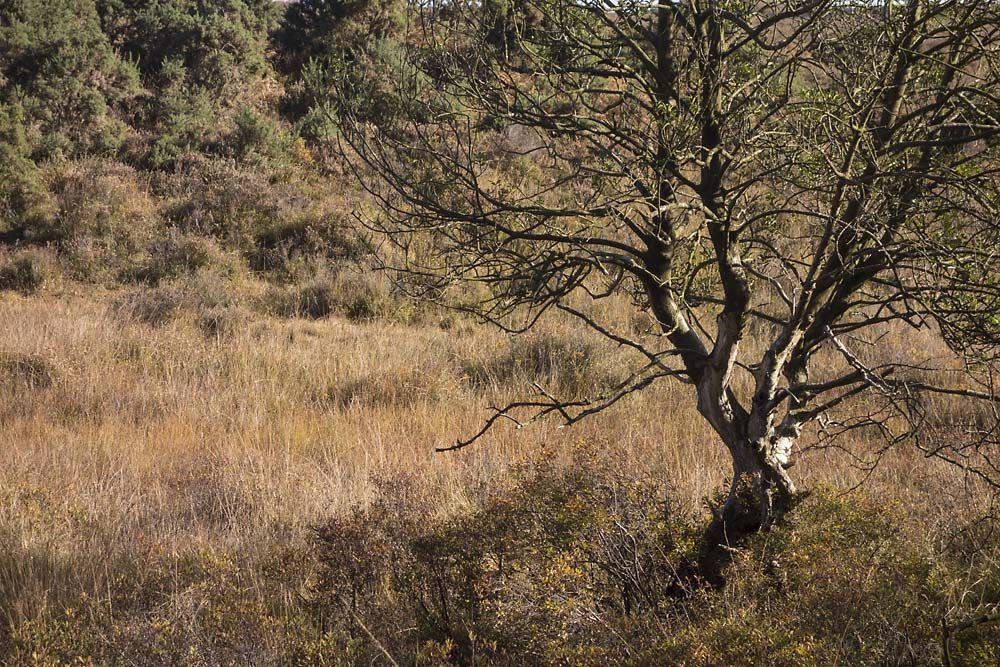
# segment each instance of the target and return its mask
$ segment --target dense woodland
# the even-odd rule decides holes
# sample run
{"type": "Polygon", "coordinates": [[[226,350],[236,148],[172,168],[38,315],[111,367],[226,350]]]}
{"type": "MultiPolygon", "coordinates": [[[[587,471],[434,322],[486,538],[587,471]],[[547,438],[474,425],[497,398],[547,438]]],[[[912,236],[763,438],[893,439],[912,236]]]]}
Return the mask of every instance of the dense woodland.
{"type": "Polygon", "coordinates": [[[0,665],[994,665],[1000,663],[1000,549],[997,391],[1000,211],[1000,28],[992,2],[769,2],[773,23],[744,2],[671,4],[613,3],[615,10],[539,0],[428,3],[382,0],[5,0],[0,7],[0,665]],[[809,258],[812,220],[847,219],[835,242],[847,260],[828,276],[835,296],[886,247],[906,249],[855,297],[820,303],[777,356],[809,347],[773,403],[788,402],[788,446],[772,469],[734,466],[695,386],[703,365],[677,337],[679,311],[716,351],[724,347],[732,264],[711,233],[669,232],[680,277],[649,281],[620,255],[657,258],[671,220],[719,225],[695,199],[715,185],[720,210],[771,224],[749,241],[756,301],[732,330],[760,364],[732,355],[719,386],[722,398],[748,395],[746,422],[761,392],[755,383],[809,258]],[[713,118],[698,105],[710,92],[724,99],[741,134],[730,143],[684,118],[713,118]],[[726,76],[711,71],[712,16],[734,27],[726,76]],[[648,63],[635,43],[677,34],[677,60],[660,47],[648,63]],[[854,121],[867,96],[896,129],[854,121]],[[870,173],[832,166],[842,152],[872,155],[870,173]],[[674,279],[680,305],[651,298],[674,279]],[[894,239],[880,216],[910,224],[894,239]],[[769,141],[795,125],[795,142],[769,141]]]}

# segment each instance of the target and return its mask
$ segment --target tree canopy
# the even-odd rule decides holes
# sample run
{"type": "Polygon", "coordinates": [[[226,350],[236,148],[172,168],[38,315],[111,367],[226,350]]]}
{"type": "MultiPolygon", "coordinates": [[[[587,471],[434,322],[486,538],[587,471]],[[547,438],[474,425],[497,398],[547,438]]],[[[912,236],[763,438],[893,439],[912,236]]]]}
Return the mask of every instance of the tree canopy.
{"type": "Polygon", "coordinates": [[[996,484],[998,472],[988,454],[998,437],[997,398],[992,386],[1000,340],[1000,287],[996,275],[1000,209],[997,174],[1000,122],[1000,8],[992,1],[909,0],[887,4],[822,0],[690,0],[666,4],[525,0],[520,7],[535,19],[508,25],[499,49],[495,21],[484,21],[479,2],[426,6],[410,52],[411,111],[376,125],[360,113],[344,122],[345,147],[381,207],[366,223],[390,247],[386,262],[426,297],[441,300],[470,282],[488,290],[489,298],[461,306],[510,331],[525,331],[551,309],[571,314],[635,355],[636,367],[612,392],[574,401],[540,392],[496,411],[485,426],[553,413],[569,424],[604,410],[634,392],[671,379],[690,385],[700,410],[732,454],[734,482],[717,524],[730,532],[771,524],[788,509],[797,490],[787,468],[806,428],[814,442],[862,427],[892,443],[908,438],[996,484]],[[923,406],[935,396],[956,396],[977,405],[944,445],[935,440],[923,406]],[[653,316],[655,330],[618,331],[602,320],[599,302],[625,292],[653,316]],[[909,327],[941,337],[953,351],[947,357],[886,346],[909,327]]]}

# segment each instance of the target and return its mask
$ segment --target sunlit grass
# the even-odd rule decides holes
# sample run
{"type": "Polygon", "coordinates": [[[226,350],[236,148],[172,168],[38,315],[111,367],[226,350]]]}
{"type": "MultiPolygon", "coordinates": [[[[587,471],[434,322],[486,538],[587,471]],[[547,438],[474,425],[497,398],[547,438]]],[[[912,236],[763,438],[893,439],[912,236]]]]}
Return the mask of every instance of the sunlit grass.
{"type": "MultiPolygon", "coordinates": [[[[572,429],[549,419],[521,429],[505,424],[460,453],[436,454],[433,449],[476,431],[492,406],[526,391],[540,379],[572,392],[592,376],[621,372],[622,351],[610,348],[591,359],[588,346],[601,344],[570,323],[556,322],[538,331],[532,345],[582,362],[581,368],[560,368],[561,359],[520,354],[504,335],[466,322],[441,327],[433,317],[413,326],[382,319],[357,324],[337,317],[312,321],[252,315],[224,331],[206,331],[190,311],[158,327],[126,317],[115,305],[118,294],[89,291],[83,294],[0,297],[0,352],[5,360],[0,395],[0,543],[8,554],[0,560],[0,612],[7,633],[23,643],[34,623],[62,615],[86,598],[88,613],[127,618],[136,609],[174,609],[196,580],[213,586],[216,569],[190,574],[181,564],[209,557],[227,559],[240,573],[241,596],[293,613],[310,572],[306,565],[274,578],[275,561],[306,556],[312,528],[369,500],[377,481],[404,475],[418,481],[419,501],[441,516],[465,506],[481,481],[497,478],[513,464],[533,459],[566,460],[583,441],[630,470],[661,480],[687,512],[703,512],[703,502],[725,483],[728,462],[724,450],[696,413],[687,387],[665,382],[572,429]],[[133,599],[140,594],[163,598],[151,606],[133,599]]],[[[928,462],[908,449],[890,454],[871,476],[834,451],[806,455],[794,471],[806,487],[823,481],[845,489],[865,480],[868,494],[912,507],[915,526],[948,523],[977,502],[957,470],[928,462]]]]}

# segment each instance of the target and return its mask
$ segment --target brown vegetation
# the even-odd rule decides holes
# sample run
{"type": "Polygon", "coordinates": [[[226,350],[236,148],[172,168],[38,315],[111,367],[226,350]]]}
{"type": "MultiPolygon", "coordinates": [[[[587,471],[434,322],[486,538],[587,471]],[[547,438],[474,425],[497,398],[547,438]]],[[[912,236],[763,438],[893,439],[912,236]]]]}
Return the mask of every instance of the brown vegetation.
{"type": "MultiPolygon", "coordinates": [[[[393,322],[391,312],[376,321],[274,319],[248,307],[183,301],[168,319],[129,316],[120,295],[68,289],[60,294],[0,296],[2,401],[0,448],[7,454],[0,475],[0,596],[5,650],[9,664],[284,665],[397,663],[434,664],[758,664],[766,653],[771,664],[911,664],[933,664],[942,658],[942,622],[957,625],[988,610],[998,594],[996,553],[986,497],[953,467],[931,464],[905,448],[889,453],[871,473],[834,450],[807,452],[799,465],[803,479],[846,489],[866,478],[863,494],[821,491],[808,498],[792,523],[741,546],[728,570],[725,592],[697,592],[697,579],[678,575],[696,555],[705,499],[721,488],[727,468],[683,391],[647,392],[572,430],[546,420],[527,429],[497,429],[473,450],[445,456],[431,453],[444,437],[477,429],[488,406],[527,389],[533,381],[571,393],[621,368],[615,353],[596,355],[584,329],[567,321],[553,323],[522,344],[466,321],[427,316],[418,325],[393,322]]],[[[949,650],[970,664],[989,664],[998,650],[988,625],[957,632],[949,650]]],[[[204,295],[203,288],[180,282],[177,288],[204,295]]]]}
{"type": "MultiPolygon", "coordinates": [[[[997,68],[971,92],[939,54],[996,53],[995,2],[946,3],[965,17],[938,36],[915,0],[870,15],[838,2],[763,3],[792,11],[774,25],[754,2],[731,5],[769,29],[750,29],[735,10],[687,21],[685,3],[660,4],[656,29],[645,3],[618,3],[614,14],[587,3],[498,0],[447,5],[381,0],[298,0],[283,20],[271,0],[109,2],[105,0],[18,0],[0,11],[0,666],[281,665],[1000,665],[1000,536],[990,470],[997,418],[991,381],[969,393],[973,353],[997,341],[996,222],[997,68]],[[815,384],[791,377],[777,404],[793,408],[811,391],[856,385],[858,400],[805,416],[790,463],[798,490],[763,531],[708,539],[727,503],[742,516],[763,516],[733,464],[716,431],[700,414],[691,385],[702,365],[680,370],[664,299],[671,300],[706,341],[730,338],[725,390],[758,403],[759,364],[784,329],[801,338],[815,384]],[[811,243],[828,231],[856,258],[875,257],[881,277],[847,303],[859,320],[809,304],[782,322],[811,243]],[[728,323],[712,324],[724,301],[714,267],[752,269],[753,306],[728,323]],[[864,246],[892,209],[918,265],[864,246]],[[922,197],[909,165],[916,149],[932,182],[974,198],[922,197]],[[689,30],[704,20],[737,41],[725,62],[703,57],[720,32],[689,30]],[[871,170],[829,167],[846,141],[870,158],[871,170]],[[887,95],[901,103],[891,138],[871,113],[887,95]],[[368,171],[356,158],[399,141],[400,157],[368,171]],[[527,333],[512,337],[480,321],[516,325],[552,305],[527,333]],[[912,391],[928,393],[916,414],[886,416],[912,391]],[[445,454],[433,451],[479,433],[477,446],[445,454]],[[571,414],[597,403],[603,410],[567,429],[571,414]],[[348,145],[380,127],[390,143],[348,145]],[[666,67],[648,78],[640,65],[654,52],[666,67]],[[721,117],[692,96],[722,94],[721,117]],[[937,88],[952,102],[924,107],[919,102],[937,88]],[[499,98],[484,88],[490,69],[502,77],[499,98]],[[841,18],[819,32],[808,29],[829,10],[841,18]],[[679,37],[675,72],[662,38],[679,37]],[[721,219],[749,219],[722,240],[721,219]],[[818,312],[833,329],[796,324],[818,312]],[[694,195],[728,215],[704,217],[694,195]],[[502,407],[527,399],[533,410],[505,414],[502,407]],[[421,138],[442,144],[436,157],[419,149],[421,138]],[[837,230],[839,199],[852,203],[837,230]],[[648,281],[668,256],[674,267],[648,281]],[[921,41],[938,56],[916,58],[921,41]]],[[[853,288],[838,251],[821,251],[830,281],[853,288]]]]}

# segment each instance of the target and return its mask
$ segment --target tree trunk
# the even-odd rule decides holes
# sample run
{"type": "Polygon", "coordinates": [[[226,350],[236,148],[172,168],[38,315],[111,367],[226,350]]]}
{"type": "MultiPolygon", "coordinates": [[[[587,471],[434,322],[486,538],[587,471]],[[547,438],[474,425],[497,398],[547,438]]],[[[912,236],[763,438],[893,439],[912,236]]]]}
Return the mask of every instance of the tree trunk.
{"type": "Polygon", "coordinates": [[[746,438],[726,443],[733,460],[733,479],[727,500],[717,515],[727,533],[733,533],[737,539],[748,532],[769,528],[779,521],[789,509],[795,492],[795,487],[786,470],[787,459],[784,455],[784,448],[777,438],[772,437],[760,442],[746,438]]]}
{"type": "Polygon", "coordinates": [[[731,556],[731,549],[746,537],[762,530],[770,529],[790,510],[796,489],[786,470],[787,459],[784,455],[788,443],[776,438],[756,442],[746,437],[723,438],[732,458],[733,477],[727,498],[721,507],[713,508],[713,518],[706,531],[697,567],[700,577],[711,586],[720,587],[726,582],[722,573],[731,556]]]}

